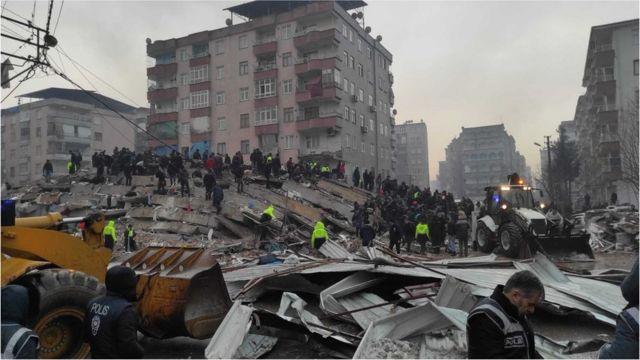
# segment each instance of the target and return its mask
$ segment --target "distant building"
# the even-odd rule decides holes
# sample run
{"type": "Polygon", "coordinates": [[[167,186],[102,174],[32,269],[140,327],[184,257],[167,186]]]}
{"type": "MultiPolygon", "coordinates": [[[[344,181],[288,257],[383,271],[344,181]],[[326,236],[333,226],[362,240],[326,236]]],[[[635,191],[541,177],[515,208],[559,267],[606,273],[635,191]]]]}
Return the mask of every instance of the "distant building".
{"type": "Polygon", "coordinates": [[[529,181],[531,176],[524,157],[517,151],[514,138],[506,132],[504,124],[469,128],[463,126],[461,134],[450,142],[445,151],[447,160],[439,162],[439,171],[438,180],[443,189],[452,192],[457,199],[464,196],[474,199],[479,199],[483,197],[485,187],[506,182],[509,174],[516,172],[529,181]]]}
{"type": "Polygon", "coordinates": [[[367,4],[363,1],[252,1],[228,8],[234,20],[247,19],[220,28],[169,39],[148,42],[146,52],[154,61],[154,66],[147,69],[149,84],[148,99],[151,105],[151,114],[148,121],[149,131],[164,140],[168,147],[151,138],[150,144],[156,153],[165,153],[175,149],[186,155],[198,149],[231,154],[240,151],[247,161],[251,151],[258,147],[265,153],[279,153],[282,159],[311,159],[333,166],[344,160],[349,175],[357,165],[362,170],[372,168],[383,175],[393,175],[393,76],[390,71],[393,55],[363,25],[356,12],[367,4]]]}
{"type": "MultiPolygon", "coordinates": [[[[81,90],[58,88],[50,88],[19,96],[38,100],[2,110],[1,166],[3,183],[17,184],[41,178],[43,165],[47,159],[51,160],[54,168],[54,176],[67,173],[66,165],[69,158],[69,151],[80,152],[83,156],[83,165],[90,166],[92,152],[105,150],[109,153],[116,147],[143,150],[144,142],[136,143],[136,139],[140,140],[135,127],[104,106],[81,90]]],[[[97,97],[132,121],[144,124],[149,112],[147,108],[136,108],[113,99],[96,93],[97,97]]]]}
{"type": "Polygon", "coordinates": [[[638,36],[639,24],[638,19],[591,27],[582,85],[587,91],[578,99],[574,118],[576,126],[578,148],[580,159],[580,174],[577,183],[582,195],[589,193],[592,204],[608,203],[612,193],[617,193],[618,203],[627,203],[638,204],[638,195],[633,187],[622,179],[626,176],[638,176],[637,171],[625,167],[624,153],[634,154],[637,162],[638,86],[639,67],[638,62],[638,36]],[[629,136],[635,137],[636,149],[625,149],[624,141],[619,141],[629,136]]]}
{"type": "Polygon", "coordinates": [[[416,123],[410,120],[402,124],[396,125],[395,130],[397,167],[396,168],[396,177],[399,182],[403,182],[415,185],[421,188],[426,188],[430,186],[429,170],[428,141],[427,125],[423,121],[416,123]]]}

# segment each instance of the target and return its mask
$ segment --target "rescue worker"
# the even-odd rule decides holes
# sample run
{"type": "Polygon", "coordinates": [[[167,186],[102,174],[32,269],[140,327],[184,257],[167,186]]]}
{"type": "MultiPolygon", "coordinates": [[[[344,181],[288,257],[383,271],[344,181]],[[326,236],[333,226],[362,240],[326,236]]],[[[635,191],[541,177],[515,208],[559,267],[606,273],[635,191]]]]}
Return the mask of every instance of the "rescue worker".
{"type": "Polygon", "coordinates": [[[391,221],[391,225],[389,231],[389,246],[392,251],[395,246],[397,254],[400,254],[401,243],[402,237],[402,229],[400,224],[400,220],[391,221]]]}
{"type": "Polygon", "coordinates": [[[362,245],[366,247],[373,247],[374,245],[374,239],[376,235],[374,228],[369,224],[369,222],[368,218],[365,218],[364,223],[360,230],[360,236],[362,240],[362,245]]]}
{"type": "Polygon", "coordinates": [[[505,285],[498,285],[491,296],[482,300],[470,311],[467,320],[468,358],[542,358],[535,349],[534,333],[528,320],[527,316],[533,313],[536,307],[544,298],[544,287],[541,281],[531,271],[518,271],[508,279],[505,285]]]}
{"type": "Polygon", "coordinates": [[[262,214],[260,220],[261,225],[260,226],[260,233],[259,242],[262,242],[266,236],[268,231],[267,227],[268,223],[272,221],[275,218],[273,205],[269,204],[265,209],[262,214]]]}
{"type": "Polygon", "coordinates": [[[328,165],[323,165],[321,168],[321,176],[324,178],[330,178],[331,174],[331,170],[328,165]]]}
{"type": "Polygon", "coordinates": [[[462,257],[468,257],[468,248],[469,228],[469,224],[466,215],[463,211],[458,211],[458,219],[455,225],[455,235],[459,245],[459,255],[462,257]]]}
{"type": "Polygon", "coordinates": [[[142,358],[144,350],[137,340],[137,333],[139,321],[135,308],[131,302],[136,300],[136,274],[131,268],[123,266],[114,266],[107,271],[105,281],[107,293],[91,300],[87,306],[84,326],[85,332],[85,340],[91,345],[91,357],[95,359],[108,358],[142,358]]]}
{"type": "Polygon", "coordinates": [[[127,224],[124,232],[124,236],[125,252],[129,252],[137,250],[137,247],[134,238],[135,237],[135,233],[133,229],[132,224],[127,224]]]}
{"type": "Polygon", "coordinates": [[[624,280],[620,286],[623,297],[629,302],[625,308],[618,316],[616,323],[616,328],[613,341],[602,346],[598,353],[598,358],[603,359],[638,359],[639,338],[638,301],[639,301],[638,268],[638,257],[636,260],[629,274],[624,280]]]}
{"type": "Polygon", "coordinates": [[[39,339],[35,332],[25,327],[29,308],[29,297],[27,288],[19,285],[8,285],[1,288],[1,350],[3,359],[25,359],[38,358],[38,349],[39,339]]]}
{"type": "Polygon", "coordinates": [[[216,214],[220,214],[222,208],[221,204],[224,198],[224,193],[222,188],[218,183],[214,183],[212,191],[213,205],[216,209],[216,214]]]}
{"type": "Polygon", "coordinates": [[[110,220],[103,230],[104,242],[104,246],[108,248],[113,251],[115,243],[117,238],[115,226],[115,222],[114,220],[110,220]]]}
{"type": "Polygon", "coordinates": [[[265,160],[263,171],[266,179],[266,188],[269,189],[270,187],[270,180],[272,168],[272,157],[271,153],[269,153],[265,160]]]}
{"type": "Polygon", "coordinates": [[[76,171],[76,167],[75,163],[71,160],[70,159],[67,163],[68,174],[70,175],[74,175],[76,171]]]}
{"type": "Polygon", "coordinates": [[[314,227],[311,238],[310,245],[313,250],[318,250],[325,242],[328,238],[328,234],[323,223],[321,221],[317,221],[314,227]]]}
{"type": "Polygon", "coordinates": [[[415,234],[414,238],[419,242],[421,248],[420,252],[425,254],[426,248],[426,244],[429,239],[429,228],[427,223],[423,215],[416,226],[415,230],[415,234]]]}

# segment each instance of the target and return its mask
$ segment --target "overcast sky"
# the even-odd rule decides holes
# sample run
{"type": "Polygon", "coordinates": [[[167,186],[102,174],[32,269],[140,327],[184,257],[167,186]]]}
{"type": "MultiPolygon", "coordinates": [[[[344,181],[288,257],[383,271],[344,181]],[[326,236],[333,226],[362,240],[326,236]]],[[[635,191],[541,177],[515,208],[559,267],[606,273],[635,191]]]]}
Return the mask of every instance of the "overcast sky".
{"type": "MultiPolygon", "coordinates": [[[[383,35],[382,42],[393,55],[394,91],[396,95],[397,122],[424,119],[428,127],[431,180],[437,175],[438,161],[444,160],[444,148],[465,127],[504,123],[508,132],[515,137],[517,147],[535,172],[539,165],[539,155],[534,142],[543,142],[543,135],[554,135],[559,122],[573,118],[577,97],[584,92],[581,83],[589,34],[591,26],[638,18],[638,1],[618,2],[609,1],[573,2],[541,1],[537,2],[367,1],[369,5],[364,9],[366,25],[373,27],[372,35],[383,35]]],[[[228,14],[223,9],[244,1],[197,2],[141,1],[66,1],[63,6],[56,34],[61,50],[130,98],[126,98],[85,72],[93,85],[89,84],[67,59],[52,50],[49,57],[72,78],[84,86],[125,102],[146,107],[146,66],[145,38],[157,40],[184,36],[191,33],[223,27],[228,14]]],[[[70,87],[64,80],[39,72],[34,78],[22,84],[14,95],[49,87],[70,87]]],[[[2,15],[15,16],[9,10],[30,19],[34,2],[9,0],[2,15]]],[[[46,22],[47,2],[39,1],[36,5],[35,22],[44,28],[46,22]]],[[[55,0],[51,28],[55,27],[61,2],[55,0]]],[[[13,52],[18,46],[3,40],[2,50],[13,52]]],[[[8,98],[2,107],[16,105],[17,99],[8,98]]],[[[2,33],[6,32],[7,22],[3,21],[2,33]]],[[[2,89],[3,98],[9,92],[2,89]]],[[[15,32],[17,26],[9,25],[15,32]]]]}

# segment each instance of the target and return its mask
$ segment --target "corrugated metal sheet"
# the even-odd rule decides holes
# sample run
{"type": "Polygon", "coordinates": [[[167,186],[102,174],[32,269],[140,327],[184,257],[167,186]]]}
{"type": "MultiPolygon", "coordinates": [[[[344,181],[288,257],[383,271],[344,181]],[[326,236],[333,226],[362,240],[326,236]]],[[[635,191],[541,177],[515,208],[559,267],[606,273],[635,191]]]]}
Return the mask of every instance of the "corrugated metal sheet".
{"type": "Polygon", "coordinates": [[[237,349],[241,346],[246,335],[250,327],[250,320],[253,310],[251,307],[242,305],[240,301],[236,301],[227,314],[206,348],[205,355],[207,359],[227,359],[233,357],[237,349]]]}
{"type": "MultiPolygon", "coordinates": [[[[338,301],[347,311],[352,311],[365,308],[374,305],[385,303],[387,301],[373,293],[363,292],[339,298],[338,301]]],[[[367,329],[370,323],[376,320],[389,316],[392,312],[392,305],[385,305],[352,313],[351,315],[362,329],[367,329]]],[[[403,308],[396,308],[400,311],[403,311],[403,308]]]]}
{"type": "Polygon", "coordinates": [[[428,265],[435,266],[439,265],[446,266],[494,266],[498,267],[505,266],[513,266],[513,261],[509,259],[500,258],[494,254],[489,254],[489,255],[474,257],[457,258],[445,259],[434,261],[423,262],[423,264],[428,265]]]}
{"type": "Polygon", "coordinates": [[[461,310],[469,312],[477,302],[478,298],[473,293],[475,286],[458,280],[448,275],[442,283],[435,300],[434,301],[437,305],[461,310]]]}
{"type": "Polygon", "coordinates": [[[328,258],[339,259],[350,259],[350,260],[354,259],[354,255],[352,254],[343,247],[334,241],[329,239],[317,250],[322,254],[328,258]]]}

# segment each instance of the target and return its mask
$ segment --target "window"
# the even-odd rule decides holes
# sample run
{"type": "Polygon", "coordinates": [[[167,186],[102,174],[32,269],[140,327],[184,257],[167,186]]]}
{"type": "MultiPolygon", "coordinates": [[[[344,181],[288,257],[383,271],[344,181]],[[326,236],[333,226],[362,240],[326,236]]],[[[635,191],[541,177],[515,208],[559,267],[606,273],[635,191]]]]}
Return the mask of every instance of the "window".
{"type": "Polygon", "coordinates": [[[217,92],[216,95],[216,105],[224,105],[226,102],[226,94],[223,90],[223,92],[217,92]]]}
{"type": "Polygon", "coordinates": [[[241,114],[240,117],[240,128],[248,128],[250,125],[250,115],[248,114],[241,114]]]}
{"type": "Polygon", "coordinates": [[[222,40],[218,40],[214,43],[215,53],[217,55],[223,54],[225,52],[224,45],[224,40],[220,39],[222,40]]]}
{"type": "Polygon", "coordinates": [[[36,151],[36,155],[42,155],[42,147],[41,145],[37,145],[35,151],[36,151]]]}
{"type": "Polygon", "coordinates": [[[36,137],[41,137],[41,127],[36,127],[36,137]]]}
{"type": "Polygon", "coordinates": [[[273,124],[277,123],[277,107],[272,107],[268,108],[263,108],[256,111],[256,115],[255,124],[257,126],[264,125],[273,124]]]}
{"type": "Polygon", "coordinates": [[[239,74],[240,76],[245,75],[247,75],[249,71],[249,68],[248,61],[243,61],[239,63],[239,74]]]}
{"type": "Polygon", "coordinates": [[[355,60],[353,56],[349,56],[348,65],[351,69],[355,69],[355,60]]]}
{"type": "Polygon", "coordinates": [[[637,59],[638,60],[634,60],[633,65],[633,70],[635,76],[639,75],[639,60],[637,59]]]}
{"type": "Polygon", "coordinates": [[[181,49],[180,52],[180,59],[181,61],[185,61],[188,60],[187,50],[185,49],[181,49]]]}
{"type": "Polygon", "coordinates": [[[240,145],[240,150],[242,154],[249,154],[250,152],[250,141],[248,140],[241,140],[240,145]]]}
{"type": "Polygon", "coordinates": [[[368,95],[368,104],[369,106],[373,106],[373,97],[372,95],[368,95]]]}
{"type": "Polygon", "coordinates": [[[379,134],[384,135],[384,128],[383,124],[379,124],[379,134]]]}
{"type": "Polygon", "coordinates": [[[362,65],[363,64],[358,64],[358,73],[360,77],[364,77],[364,69],[362,65]]]}
{"type": "Polygon", "coordinates": [[[182,135],[186,135],[190,134],[190,123],[182,123],[180,129],[180,131],[182,135]]]}
{"type": "Polygon", "coordinates": [[[186,110],[190,108],[190,98],[188,97],[186,97],[181,99],[181,106],[182,110],[186,110]]]}
{"type": "Polygon", "coordinates": [[[350,147],[350,136],[347,134],[346,133],[343,137],[343,146],[345,149],[349,149],[350,147]]]}
{"type": "Polygon", "coordinates": [[[249,88],[247,87],[242,87],[244,88],[240,88],[240,92],[239,101],[241,102],[248,101],[249,99],[249,88]]]}
{"type": "Polygon", "coordinates": [[[293,34],[293,29],[292,24],[286,24],[281,27],[281,31],[282,39],[285,40],[292,38],[293,34]]]}
{"type": "Polygon", "coordinates": [[[227,153],[226,148],[226,143],[218,143],[217,146],[216,152],[220,154],[225,154],[227,153]]]}
{"type": "Polygon", "coordinates": [[[14,167],[10,167],[10,177],[14,177],[15,175],[15,169],[14,167]]]}
{"type": "Polygon", "coordinates": [[[100,132],[94,132],[94,140],[97,141],[102,141],[102,133],[100,132]]]}
{"type": "Polygon", "coordinates": [[[353,33],[352,29],[349,29],[349,38],[350,42],[354,43],[352,42],[354,41],[353,39],[353,33]]]}
{"type": "Polygon", "coordinates": [[[20,130],[20,136],[21,140],[29,139],[30,137],[30,128],[28,127],[21,127],[20,130]]]}
{"type": "Polygon", "coordinates": [[[347,78],[343,78],[343,90],[346,92],[350,91],[349,90],[349,82],[347,78]]]}
{"type": "Polygon", "coordinates": [[[357,48],[359,52],[362,52],[362,41],[359,37],[357,40],[357,48]]]}
{"type": "Polygon", "coordinates": [[[292,56],[291,52],[287,52],[282,54],[282,65],[283,67],[287,67],[292,65],[292,56]]]}
{"type": "Polygon", "coordinates": [[[364,102],[364,93],[363,89],[358,89],[358,101],[363,102],[364,102]]]}
{"type": "Polygon", "coordinates": [[[180,74],[180,85],[188,85],[189,83],[189,78],[190,74],[185,72],[180,74]]]}
{"type": "Polygon", "coordinates": [[[209,105],[209,90],[201,90],[203,91],[192,92],[190,95],[190,108],[194,108],[193,109],[197,108],[208,107],[209,105]]]}
{"type": "Polygon", "coordinates": [[[290,149],[294,148],[294,135],[288,135],[284,137],[284,149],[290,149]]]}
{"type": "Polygon", "coordinates": [[[204,133],[209,131],[210,129],[210,120],[208,116],[205,116],[201,117],[191,118],[190,124],[192,133],[204,133]]]}
{"type": "Polygon", "coordinates": [[[349,121],[350,108],[347,106],[345,106],[344,113],[344,119],[345,121],[349,121]]]}
{"type": "Polygon", "coordinates": [[[364,153],[366,152],[366,147],[365,142],[361,142],[361,152],[364,153]]]}
{"type": "Polygon", "coordinates": [[[190,70],[191,84],[202,82],[209,80],[208,77],[208,65],[204,65],[202,66],[195,67],[190,70]]]}
{"type": "Polygon", "coordinates": [[[289,79],[291,80],[287,80],[283,81],[283,94],[288,95],[292,93],[293,89],[293,80],[289,79]]]}
{"type": "Polygon", "coordinates": [[[224,78],[224,66],[219,66],[217,67],[216,68],[216,79],[218,79],[219,80],[224,78]]]}
{"type": "Polygon", "coordinates": [[[369,119],[369,129],[373,130],[375,127],[374,128],[374,123],[373,119],[369,119]]]}
{"type": "Polygon", "coordinates": [[[222,131],[227,130],[227,126],[226,119],[225,117],[220,117],[216,120],[218,120],[218,130],[222,131]]]}
{"type": "Polygon", "coordinates": [[[307,136],[305,140],[306,140],[306,147],[309,148],[318,148],[320,145],[320,139],[318,135],[314,135],[316,136],[307,136]]]}
{"type": "Polygon", "coordinates": [[[374,144],[370,144],[370,152],[373,157],[375,154],[375,148],[374,144]]]}
{"type": "Polygon", "coordinates": [[[361,127],[365,127],[366,126],[365,124],[365,120],[364,115],[360,114],[362,115],[359,115],[359,119],[360,125],[361,127]]]}
{"type": "Polygon", "coordinates": [[[307,120],[319,118],[319,107],[317,106],[313,107],[310,107],[304,108],[304,119],[307,120]]]}
{"type": "Polygon", "coordinates": [[[239,49],[243,49],[248,48],[249,44],[249,43],[247,35],[240,35],[238,39],[239,45],[239,49]]]}
{"type": "Polygon", "coordinates": [[[283,112],[283,121],[284,123],[293,122],[294,120],[294,109],[292,108],[285,108],[283,112]]]}
{"type": "Polygon", "coordinates": [[[349,57],[347,51],[344,51],[343,54],[343,62],[346,66],[348,63],[349,57]]]}
{"type": "Polygon", "coordinates": [[[356,111],[355,109],[351,109],[350,117],[351,119],[351,121],[354,125],[356,122],[356,111]]]}
{"type": "Polygon", "coordinates": [[[276,95],[275,79],[271,78],[269,79],[265,79],[259,80],[255,82],[255,97],[256,99],[268,97],[276,95]]]}
{"type": "Polygon", "coordinates": [[[346,39],[348,35],[347,29],[347,25],[346,24],[342,24],[342,34],[346,39]]]}
{"type": "Polygon", "coordinates": [[[371,60],[373,56],[372,55],[372,48],[368,46],[367,47],[367,56],[369,60],[371,60]]]}
{"type": "Polygon", "coordinates": [[[352,96],[355,95],[355,84],[356,83],[352,82],[350,84],[350,93],[352,96]]]}
{"type": "Polygon", "coordinates": [[[205,56],[209,55],[208,43],[204,43],[206,44],[200,44],[194,45],[192,46],[192,50],[193,58],[196,58],[205,56]]]}

